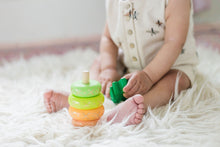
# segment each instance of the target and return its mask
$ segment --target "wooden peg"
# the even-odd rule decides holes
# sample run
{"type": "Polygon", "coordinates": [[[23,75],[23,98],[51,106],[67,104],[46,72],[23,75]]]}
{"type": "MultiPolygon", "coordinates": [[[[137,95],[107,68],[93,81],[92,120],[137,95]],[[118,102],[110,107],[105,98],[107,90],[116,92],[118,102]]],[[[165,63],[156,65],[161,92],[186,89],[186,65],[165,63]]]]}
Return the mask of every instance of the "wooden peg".
{"type": "Polygon", "coordinates": [[[89,80],[90,82],[89,77],[89,71],[83,71],[82,76],[82,83],[85,84],[89,84],[89,80]]]}

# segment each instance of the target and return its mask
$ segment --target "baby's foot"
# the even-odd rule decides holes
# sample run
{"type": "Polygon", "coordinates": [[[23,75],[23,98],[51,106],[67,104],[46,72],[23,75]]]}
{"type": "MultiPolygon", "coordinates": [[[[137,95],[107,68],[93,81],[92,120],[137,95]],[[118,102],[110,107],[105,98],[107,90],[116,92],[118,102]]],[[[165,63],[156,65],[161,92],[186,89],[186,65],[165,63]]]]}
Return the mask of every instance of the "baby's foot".
{"type": "Polygon", "coordinates": [[[142,120],[144,113],[145,115],[144,102],[144,97],[141,95],[138,94],[128,99],[124,102],[120,104],[115,108],[110,113],[107,118],[107,121],[109,121],[113,119],[113,123],[119,123],[126,119],[130,116],[130,117],[126,123],[126,125],[134,125],[139,124],[142,120]]]}
{"type": "Polygon", "coordinates": [[[58,111],[63,108],[65,107],[67,108],[69,107],[68,100],[68,95],[66,94],[55,92],[52,90],[49,91],[45,93],[44,94],[44,103],[46,107],[48,112],[50,113],[58,111]]]}

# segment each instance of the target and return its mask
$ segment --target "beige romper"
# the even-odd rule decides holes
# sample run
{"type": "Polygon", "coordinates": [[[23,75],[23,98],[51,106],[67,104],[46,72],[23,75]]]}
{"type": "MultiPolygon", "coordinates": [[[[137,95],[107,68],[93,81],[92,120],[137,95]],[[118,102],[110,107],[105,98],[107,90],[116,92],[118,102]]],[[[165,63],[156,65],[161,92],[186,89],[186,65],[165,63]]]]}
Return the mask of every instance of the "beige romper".
{"type": "MultiPolygon", "coordinates": [[[[144,69],[151,61],[153,59],[164,43],[165,29],[166,24],[165,19],[165,9],[168,3],[168,0],[106,0],[107,22],[109,29],[110,34],[112,39],[119,49],[123,51],[123,61],[126,67],[128,68],[128,72],[132,72],[144,69]]],[[[198,59],[193,31],[193,9],[191,9],[190,21],[188,33],[187,38],[181,53],[171,69],[175,69],[179,70],[183,72],[188,76],[192,83],[194,82],[195,74],[195,67],[198,63],[198,59]]]]}

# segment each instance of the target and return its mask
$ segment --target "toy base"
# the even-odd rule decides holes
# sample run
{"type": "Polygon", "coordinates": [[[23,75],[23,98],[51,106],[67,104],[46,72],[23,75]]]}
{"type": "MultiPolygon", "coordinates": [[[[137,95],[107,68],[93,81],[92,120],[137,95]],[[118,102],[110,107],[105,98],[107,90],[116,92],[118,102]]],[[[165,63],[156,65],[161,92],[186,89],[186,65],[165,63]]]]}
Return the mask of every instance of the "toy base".
{"type": "Polygon", "coordinates": [[[95,109],[85,110],[77,109],[73,107],[70,106],[69,109],[69,113],[73,119],[83,121],[87,121],[101,119],[99,118],[103,115],[104,111],[104,107],[102,104],[102,106],[95,109]]]}
{"type": "Polygon", "coordinates": [[[72,119],[72,124],[77,127],[91,126],[95,126],[97,124],[98,120],[82,121],[78,120],[76,120],[72,119]]]}

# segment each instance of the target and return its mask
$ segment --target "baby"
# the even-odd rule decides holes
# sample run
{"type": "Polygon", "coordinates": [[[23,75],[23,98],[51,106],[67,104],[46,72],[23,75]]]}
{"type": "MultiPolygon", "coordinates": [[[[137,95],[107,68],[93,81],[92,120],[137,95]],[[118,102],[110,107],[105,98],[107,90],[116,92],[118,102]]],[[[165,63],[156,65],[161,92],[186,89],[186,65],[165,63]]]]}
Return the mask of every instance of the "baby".
{"type": "MultiPolygon", "coordinates": [[[[119,104],[108,114],[107,119],[108,121],[112,120],[115,123],[119,123],[130,116],[126,123],[128,125],[135,125],[140,123],[149,106],[152,108],[167,104],[169,100],[173,98],[176,86],[177,86],[178,93],[191,87],[194,81],[195,75],[195,70],[198,60],[193,32],[193,15],[192,2],[189,0],[106,0],[107,21],[101,38],[100,47],[100,55],[93,64],[90,71],[92,78],[100,81],[102,88],[102,93],[109,97],[111,82],[118,80],[123,76],[128,80],[128,84],[123,88],[124,94],[127,100],[119,104]]],[[[65,107],[69,107],[68,100],[68,94],[61,93],[50,90],[44,94],[44,99],[46,107],[49,113],[57,111],[65,107]]]]}

